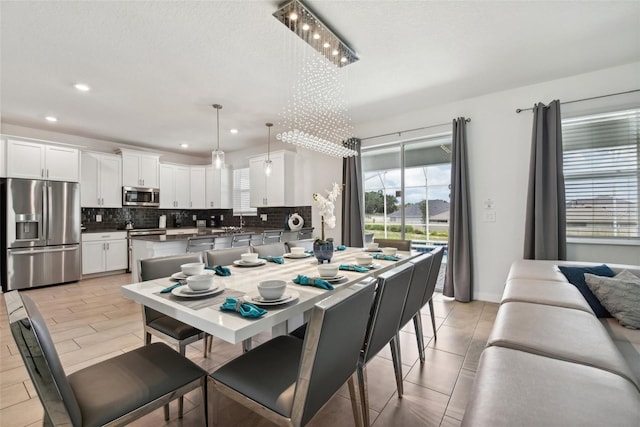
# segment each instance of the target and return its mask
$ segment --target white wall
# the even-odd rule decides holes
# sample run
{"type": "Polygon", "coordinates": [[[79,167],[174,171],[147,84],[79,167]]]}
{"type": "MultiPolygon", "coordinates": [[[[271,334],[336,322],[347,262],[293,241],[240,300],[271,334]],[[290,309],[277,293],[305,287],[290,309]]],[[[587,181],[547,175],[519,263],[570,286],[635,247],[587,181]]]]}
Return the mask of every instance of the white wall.
{"type": "MultiPolygon", "coordinates": [[[[474,274],[473,295],[475,299],[499,301],[510,264],[522,257],[524,220],[528,177],[532,119],[530,111],[515,114],[515,108],[527,108],[538,102],[548,103],[554,99],[567,101],[636,89],[640,89],[640,62],[628,65],[496,93],[452,103],[435,108],[417,109],[411,113],[394,117],[391,111],[389,119],[357,126],[356,135],[364,137],[442,123],[450,123],[453,118],[463,116],[471,118],[472,122],[467,125],[468,140],[474,274]],[[486,198],[495,201],[496,222],[482,222],[483,202],[486,198]]],[[[640,246],[570,245],[568,254],[571,259],[640,264],[640,246]]],[[[613,106],[627,107],[640,105],[640,93],[563,105],[562,112],[564,117],[602,111],[613,106]]],[[[448,126],[423,131],[423,135],[447,130],[448,126]]],[[[365,140],[365,145],[379,144],[383,139],[365,140]]],[[[407,133],[402,138],[417,137],[420,133],[407,133]]]]}

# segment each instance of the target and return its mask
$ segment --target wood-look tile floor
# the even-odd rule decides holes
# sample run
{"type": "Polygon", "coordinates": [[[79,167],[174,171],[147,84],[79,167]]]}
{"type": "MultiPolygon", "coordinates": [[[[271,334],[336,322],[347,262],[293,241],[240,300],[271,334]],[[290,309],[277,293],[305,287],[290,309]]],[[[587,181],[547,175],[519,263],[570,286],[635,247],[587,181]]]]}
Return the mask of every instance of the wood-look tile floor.
{"type": "MultiPolygon", "coordinates": [[[[436,293],[434,299],[438,338],[434,341],[428,306],[422,312],[426,351],[426,363],[419,363],[414,329],[411,322],[401,331],[401,347],[404,377],[404,397],[398,400],[390,353],[387,347],[367,365],[371,420],[373,426],[453,426],[460,425],[481,352],[487,339],[496,315],[498,304],[480,302],[460,303],[436,293]]],[[[85,280],[75,283],[25,291],[38,305],[47,323],[67,374],[143,345],[141,310],[138,305],[120,295],[120,286],[130,283],[130,276],[123,274],[85,280]]],[[[42,426],[43,411],[9,330],[4,297],[0,297],[0,426],[5,427],[42,426]]],[[[171,419],[165,423],[161,409],[133,423],[137,426],[182,426],[203,425],[200,391],[194,391],[186,396],[184,419],[177,419],[177,402],[171,404],[171,419]]],[[[345,385],[313,419],[309,425],[338,427],[354,425],[348,393],[345,385]]],[[[202,341],[188,347],[187,356],[210,372],[241,353],[241,345],[232,345],[214,338],[213,353],[205,359],[202,355],[202,341]]],[[[219,418],[220,426],[273,426],[270,422],[227,400],[221,400],[219,418]]],[[[269,336],[265,334],[257,337],[257,342],[268,340],[269,336]]]]}

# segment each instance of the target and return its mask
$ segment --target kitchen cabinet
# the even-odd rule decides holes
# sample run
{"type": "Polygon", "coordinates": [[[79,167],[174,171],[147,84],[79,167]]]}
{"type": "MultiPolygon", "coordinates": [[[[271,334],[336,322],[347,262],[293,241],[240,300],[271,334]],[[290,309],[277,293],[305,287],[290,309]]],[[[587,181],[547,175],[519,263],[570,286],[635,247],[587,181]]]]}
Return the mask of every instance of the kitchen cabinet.
{"type": "Polygon", "coordinates": [[[160,208],[168,209],[177,208],[188,209],[190,204],[190,170],[189,166],[166,164],[162,163],[160,167],[160,208]]]}
{"type": "Polygon", "coordinates": [[[283,206],[292,206],[294,203],[294,169],[295,153],[287,151],[278,151],[270,153],[270,159],[272,162],[272,170],[271,175],[267,177],[264,172],[264,165],[267,155],[251,157],[249,162],[251,188],[250,195],[250,203],[251,207],[283,206]]]}
{"type": "Polygon", "coordinates": [[[82,235],[82,274],[84,275],[119,270],[126,270],[128,262],[127,232],[107,232],[105,233],[86,233],[82,235]]]}
{"type": "Polygon", "coordinates": [[[123,169],[122,182],[122,186],[132,187],[159,188],[159,155],[151,153],[133,151],[120,149],[119,151],[122,156],[122,171],[123,169]]]}
{"type": "Polygon", "coordinates": [[[0,177],[6,177],[6,139],[2,137],[1,139],[0,137],[0,177]]]}
{"type": "Polygon", "coordinates": [[[190,169],[190,200],[189,207],[193,209],[206,209],[206,191],[205,186],[206,172],[204,166],[192,166],[190,169]]]}
{"type": "Polygon", "coordinates": [[[121,181],[122,177],[121,166],[122,161],[121,157],[116,155],[84,151],[81,156],[81,207],[88,207],[122,208],[122,189],[121,181]]]}
{"type": "Polygon", "coordinates": [[[7,176],[17,178],[79,182],[79,153],[78,149],[70,147],[45,144],[38,142],[25,140],[9,139],[7,143],[7,176]]]}
{"type": "Polygon", "coordinates": [[[208,166],[206,169],[206,181],[205,185],[206,191],[206,208],[227,209],[233,209],[232,192],[232,168],[225,168],[217,169],[213,166],[208,166]]]}

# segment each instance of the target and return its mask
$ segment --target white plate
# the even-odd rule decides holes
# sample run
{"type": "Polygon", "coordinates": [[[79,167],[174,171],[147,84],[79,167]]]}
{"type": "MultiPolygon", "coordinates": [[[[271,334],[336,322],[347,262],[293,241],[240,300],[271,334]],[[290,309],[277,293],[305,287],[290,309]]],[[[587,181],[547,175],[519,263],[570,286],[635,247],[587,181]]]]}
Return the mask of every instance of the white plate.
{"type": "Polygon", "coordinates": [[[253,262],[249,263],[242,260],[237,260],[233,262],[235,266],[244,267],[252,267],[259,266],[265,264],[266,264],[267,260],[263,259],[258,259],[258,261],[254,263],[253,262]]]}
{"type": "Polygon", "coordinates": [[[290,253],[286,253],[282,256],[284,257],[294,259],[300,259],[309,257],[313,256],[312,254],[304,253],[300,255],[298,255],[290,253]]]}
{"type": "Polygon", "coordinates": [[[324,280],[330,283],[338,282],[344,279],[346,277],[343,275],[337,275],[335,276],[330,278],[319,276],[311,278],[314,279],[324,280]]]}
{"type": "Polygon", "coordinates": [[[383,252],[381,248],[380,250],[379,248],[377,249],[366,249],[363,251],[367,252],[374,253],[379,253],[383,252]]]}
{"type": "MultiPolygon", "coordinates": [[[[176,272],[178,273],[175,273],[170,276],[172,280],[178,280],[176,281],[185,280],[188,276],[181,272],[176,272]]],[[[215,271],[211,270],[207,270],[205,269],[202,274],[215,275],[215,271]]]]}
{"type": "Polygon", "coordinates": [[[173,289],[171,292],[174,296],[188,298],[195,298],[199,297],[208,296],[221,293],[226,287],[222,284],[218,285],[215,285],[215,287],[205,291],[193,291],[186,285],[181,286],[173,289]]]}
{"type": "Polygon", "coordinates": [[[295,300],[299,298],[299,292],[291,290],[286,290],[284,295],[281,299],[273,301],[264,301],[257,290],[247,293],[244,297],[245,301],[260,306],[272,306],[285,304],[295,300]]]}

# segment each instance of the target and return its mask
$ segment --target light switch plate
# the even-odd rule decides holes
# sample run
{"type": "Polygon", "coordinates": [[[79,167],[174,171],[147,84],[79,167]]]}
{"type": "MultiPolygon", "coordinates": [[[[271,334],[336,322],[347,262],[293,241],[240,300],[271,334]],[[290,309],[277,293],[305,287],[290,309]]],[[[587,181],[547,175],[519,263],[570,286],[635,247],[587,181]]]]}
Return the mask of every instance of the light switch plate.
{"type": "Polygon", "coordinates": [[[262,221],[267,221],[267,214],[261,214],[260,216],[262,221]]]}
{"type": "Polygon", "coordinates": [[[96,222],[102,222],[102,215],[100,214],[96,214],[96,222]]]}

